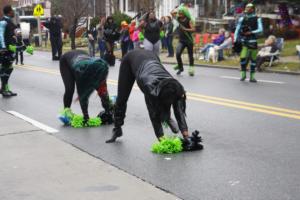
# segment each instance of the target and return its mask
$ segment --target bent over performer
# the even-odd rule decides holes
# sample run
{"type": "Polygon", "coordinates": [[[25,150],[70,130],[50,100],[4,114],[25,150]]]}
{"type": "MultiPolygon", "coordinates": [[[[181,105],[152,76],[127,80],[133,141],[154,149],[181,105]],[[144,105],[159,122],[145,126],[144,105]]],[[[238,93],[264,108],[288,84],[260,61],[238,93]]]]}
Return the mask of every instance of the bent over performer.
{"type": "Polygon", "coordinates": [[[66,53],[61,57],[60,62],[60,70],[63,81],[65,87],[65,91],[63,99],[64,104],[64,108],[67,109],[71,107],[75,86],[76,85],[79,100],[85,123],[89,120],[88,107],[88,99],[95,89],[98,93],[98,94],[101,99],[102,105],[105,111],[100,113],[99,116],[102,120],[103,123],[113,123],[112,106],[110,102],[109,95],[107,89],[107,85],[106,81],[108,73],[108,65],[104,60],[100,59],[91,58],[83,51],[78,50],[74,50],[66,53]]]}
{"type": "Polygon", "coordinates": [[[135,50],[128,53],[122,60],[119,73],[118,88],[118,93],[115,107],[114,118],[115,120],[112,138],[106,141],[108,143],[114,142],[117,138],[122,136],[122,128],[124,121],[128,99],[135,81],[144,94],[149,115],[156,137],[159,139],[164,136],[162,123],[167,123],[175,134],[180,130],[183,136],[184,140],[188,141],[190,139],[187,124],[185,119],[186,115],[185,113],[186,107],[186,96],[184,88],[177,80],[172,77],[168,71],[164,68],[156,54],[152,52],[144,50],[135,50]],[[171,106],[173,107],[174,113],[178,126],[171,118],[171,106]]]}

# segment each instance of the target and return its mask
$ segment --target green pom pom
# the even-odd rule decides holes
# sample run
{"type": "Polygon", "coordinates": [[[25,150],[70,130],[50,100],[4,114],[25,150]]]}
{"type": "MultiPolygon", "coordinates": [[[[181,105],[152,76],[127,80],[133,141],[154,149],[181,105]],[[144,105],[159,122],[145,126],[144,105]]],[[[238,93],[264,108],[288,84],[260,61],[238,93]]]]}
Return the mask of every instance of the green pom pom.
{"type": "Polygon", "coordinates": [[[88,126],[91,127],[97,127],[101,125],[102,123],[101,119],[98,117],[94,117],[96,118],[90,118],[88,122],[88,126]]]}
{"type": "Polygon", "coordinates": [[[71,126],[75,128],[82,128],[83,126],[83,120],[84,120],[82,115],[76,115],[72,118],[71,122],[71,126]]]}
{"type": "Polygon", "coordinates": [[[31,46],[27,46],[26,51],[28,54],[33,55],[34,48],[32,47],[34,46],[29,45],[31,46]]]}
{"type": "Polygon", "coordinates": [[[161,140],[160,141],[153,144],[151,150],[153,153],[162,154],[167,154],[178,153],[182,151],[183,150],[182,146],[182,142],[180,138],[176,137],[163,137],[159,139],[161,140]]]}
{"type": "Polygon", "coordinates": [[[102,123],[101,119],[99,117],[91,118],[88,120],[87,124],[84,124],[84,119],[82,115],[74,115],[74,117],[73,117],[71,122],[71,126],[75,128],[92,127],[99,127],[102,123]]]}
{"type": "Polygon", "coordinates": [[[9,45],[9,51],[14,52],[12,53],[16,53],[16,49],[17,49],[15,45],[9,45]]]}

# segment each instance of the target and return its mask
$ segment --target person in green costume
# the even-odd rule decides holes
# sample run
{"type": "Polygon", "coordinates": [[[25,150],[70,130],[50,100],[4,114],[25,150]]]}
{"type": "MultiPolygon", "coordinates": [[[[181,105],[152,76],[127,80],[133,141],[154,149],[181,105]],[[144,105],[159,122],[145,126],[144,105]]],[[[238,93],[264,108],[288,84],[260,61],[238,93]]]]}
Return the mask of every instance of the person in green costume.
{"type": "Polygon", "coordinates": [[[234,38],[235,45],[240,42],[242,45],[241,53],[240,54],[241,76],[241,81],[245,81],[246,77],[246,71],[249,61],[251,61],[250,68],[250,82],[256,83],[257,81],[255,78],[255,74],[256,62],[258,50],[257,39],[257,35],[263,32],[263,30],[262,19],[257,17],[256,13],[255,12],[255,6],[251,3],[250,3],[246,5],[244,17],[243,15],[239,20],[235,31],[234,38]]]}
{"type": "Polygon", "coordinates": [[[194,76],[194,67],[193,46],[193,42],[194,44],[192,32],[195,32],[194,21],[191,16],[187,7],[183,5],[180,5],[180,6],[172,11],[171,10],[171,15],[178,21],[179,25],[178,29],[179,37],[179,42],[176,50],[176,54],[177,64],[173,69],[177,70],[177,75],[179,75],[184,71],[183,64],[181,56],[185,48],[187,48],[188,52],[189,60],[190,67],[189,65],[189,74],[190,76],[194,76]]]}

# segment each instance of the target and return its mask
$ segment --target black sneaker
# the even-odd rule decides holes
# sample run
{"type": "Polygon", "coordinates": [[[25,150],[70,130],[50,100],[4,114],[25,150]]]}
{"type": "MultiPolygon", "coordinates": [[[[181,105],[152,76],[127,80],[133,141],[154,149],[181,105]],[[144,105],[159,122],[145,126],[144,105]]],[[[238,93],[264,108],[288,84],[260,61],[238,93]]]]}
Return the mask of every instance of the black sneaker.
{"type": "Polygon", "coordinates": [[[179,69],[176,74],[179,75],[184,71],[183,69],[179,69]]]}
{"type": "Polygon", "coordinates": [[[257,83],[257,80],[254,78],[252,78],[252,80],[251,78],[249,82],[256,83],[257,83]]]}
{"type": "Polygon", "coordinates": [[[8,91],[2,91],[2,93],[1,93],[3,97],[11,97],[11,93],[8,91]]]}
{"type": "Polygon", "coordinates": [[[7,92],[12,96],[17,96],[17,93],[10,91],[7,92]]]}
{"type": "Polygon", "coordinates": [[[245,81],[246,77],[242,77],[241,79],[240,77],[240,81],[245,81]]]}

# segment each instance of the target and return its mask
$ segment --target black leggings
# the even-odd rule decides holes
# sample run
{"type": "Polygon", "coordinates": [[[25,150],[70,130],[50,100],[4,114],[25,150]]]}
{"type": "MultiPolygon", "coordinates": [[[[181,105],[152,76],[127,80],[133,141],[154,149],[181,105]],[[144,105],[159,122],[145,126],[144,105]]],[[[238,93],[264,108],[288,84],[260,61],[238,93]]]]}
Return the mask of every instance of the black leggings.
{"type": "Polygon", "coordinates": [[[16,63],[18,63],[19,59],[18,58],[20,54],[20,61],[22,65],[23,63],[23,59],[24,61],[23,55],[23,51],[16,51],[16,58],[15,56],[16,60],[16,63]]]}
{"type": "Polygon", "coordinates": [[[8,81],[12,72],[13,72],[13,66],[12,68],[13,58],[14,60],[13,54],[9,52],[6,52],[2,55],[1,54],[0,56],[2,56],[1,60],[0,74],[1,80],[1,89],[5,89],[5,88],[8,83],[8,81]]]}
{"type": "Polygon", "coordinates": [[[124,124],[124,120],[127,107],[127,102],[132,89],[133,85],[135,81],[135,76],[132,71],[132,69],[129,63],[128,59],[124,61],[123,61],[121,65],[119,70],[118,89],[118,93],[116,102],[115,107],[115,126],[118,127],[122,126],[124,124]]]}
{"type": "Polygon", "coordinates": [[[183,64],[181,56],[185,48],[187,48],[189,58],[189,62],[190,66],[193,66],[194,65],[193,50],[193,44],[191,43],[183,42],[179,42],[176,50],[176,57],[179,69],[182,70],[183,70],[183,64]]]}
{"type": "Polygon", "coordinates": [[[65,91],[63,99],[65,109],[66,108],[70,108],[72,103],[73,96],[75,88],[75,78],[71,70],[71,65],[70,67],[65,57],[63,56],[60,61],[60,71],[63,81],[65,87],[65,91]]]}

